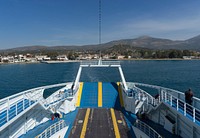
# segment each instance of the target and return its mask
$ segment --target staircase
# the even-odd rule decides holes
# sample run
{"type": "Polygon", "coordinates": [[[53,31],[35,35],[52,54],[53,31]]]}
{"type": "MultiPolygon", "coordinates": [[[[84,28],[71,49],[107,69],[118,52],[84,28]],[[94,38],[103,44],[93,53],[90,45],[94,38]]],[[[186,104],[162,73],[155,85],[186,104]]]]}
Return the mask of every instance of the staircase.
{"type": "Polygon", "coordinates": [[[68,98],[72,97],[73,95],[72,91],[70,90],[72,89],[66,89],[64,90],[60,90],[58,93],[58,91],[54,93],[46,99],[42,98],[39,102],[46,111],[48,109],[54,107],[59,103],[63,102],[64,101],[68,98]]]}
{"type": "Polygon", "coordinates": [[[142,113],[150,111],[152,108],[153,107],[157,105],[154,105],[158,103],[154,102],[157,100],[149,94],[143,90],[137,87],[134,87],[130,90],[129,91],[128,95],[134,97],[135,103],[135,114],[140,113],[142,113]]]}

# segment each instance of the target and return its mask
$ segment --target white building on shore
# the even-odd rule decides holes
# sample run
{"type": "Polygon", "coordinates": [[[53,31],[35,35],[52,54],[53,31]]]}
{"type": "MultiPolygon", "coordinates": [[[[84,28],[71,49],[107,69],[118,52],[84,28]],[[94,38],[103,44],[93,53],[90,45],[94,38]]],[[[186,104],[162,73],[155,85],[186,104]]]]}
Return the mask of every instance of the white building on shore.
{"type": "Polygon", "coordinates": [[[2,57],[1,58],[1,62],[6,63],[14,63],[14,57],[12,56],[4,56],[2,57]]]}
{"type": "Polygon", "coordinates": [[[47,61],[52,59],[46,55],[36,55],[35,57],[37,61],[44,61],[42,60],[47,61]]]}
{"type": "Polygon", "coordinates": [[[66,55],[59,55],[58,57],[57,55],[57,60],[62,61],[67,61],[68,59],[66,55]]]}

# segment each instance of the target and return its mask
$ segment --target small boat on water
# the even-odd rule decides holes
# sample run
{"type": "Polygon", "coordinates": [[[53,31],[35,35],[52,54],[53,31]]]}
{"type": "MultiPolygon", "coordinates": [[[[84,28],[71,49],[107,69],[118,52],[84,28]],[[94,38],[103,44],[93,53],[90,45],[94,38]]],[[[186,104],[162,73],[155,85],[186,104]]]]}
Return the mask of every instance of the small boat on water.
{"type": "Polygon", "coordinates": [[[74,82],[70,82],[58,84],[39,87],[24,91],[0,100],[0,137],[3,138],[9,137],[10,138],[27,138],[61,138],[68,137],[72,138],[77,137],[84,137],[88,138],[93,137],[106,137],[110,138],[115,137],[127,137],[148,138],[173,137],[196,138],[200,137],[200,99],[193,96],[193,101],[192,106],[185,102],[185,95],[181,92],[167,88],[147,84],[132,82],[126,82],[121,66],[119,61],[102,61],[101,59],[97,61],[87,61],[81,62],[74,82]],[[120,74],[121,80],[120,82],[80,82],[81,73],[83,68],[103,68],[107,69],[112,68],[118,68],[120,74]],[[44,91],[54,91],[49,97],[45,98],[43,97],[44,91]],[[151,96],[152,91],[157,93],[157,96],[151,96]]]}

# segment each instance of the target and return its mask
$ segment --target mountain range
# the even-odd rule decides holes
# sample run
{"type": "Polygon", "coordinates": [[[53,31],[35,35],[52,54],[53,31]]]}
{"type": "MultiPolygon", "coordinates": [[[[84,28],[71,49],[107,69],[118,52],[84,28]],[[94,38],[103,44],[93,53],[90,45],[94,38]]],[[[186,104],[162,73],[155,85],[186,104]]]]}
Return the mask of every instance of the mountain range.
{"type": "Polygon", "coordinates": [[[68,51],[72,50],[81,51],[96,51],[101,50],[103,51],[107,49],[114,48],[120,45],[125,47],[127,46],[130,48],[140,48],[144,49],[161,50],[167,50],[171,49],[182,50],[189,50],[200,51],[200,35],[197,36],[186,40],[176,40],[176,41],[168,39],[159,38],[155,38],[148,36],[142,36],[137,38],[131,39],[124,39],[112,41],[99,45],[93,45],[73,46],[39,46],[41,45],[35,46],[30,46],[20,47],[8,49],[0,50],[0,53],[5,52],[3,53],[20,52],[36,52],[36,53],[40,51],[55,51],[53,50],[60,51],[68,51]]]}

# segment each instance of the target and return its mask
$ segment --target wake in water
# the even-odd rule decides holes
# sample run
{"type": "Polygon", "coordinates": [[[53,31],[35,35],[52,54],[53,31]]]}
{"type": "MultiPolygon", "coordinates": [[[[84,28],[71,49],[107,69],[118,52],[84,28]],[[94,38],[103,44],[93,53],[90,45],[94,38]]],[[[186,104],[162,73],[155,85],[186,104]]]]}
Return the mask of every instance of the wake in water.
{"type": "Polygon", "coordinates": [[[115,70],[117,69],[115,68],[83,68],[83,69],[82,73],[81,78],[80,80],[86,82],[100,82],[98,81],[105,82],[116,82],[120,81],[120,77],[119,73],[112,74],[114,73],[112,72],[119,72],[115,70]]]}

